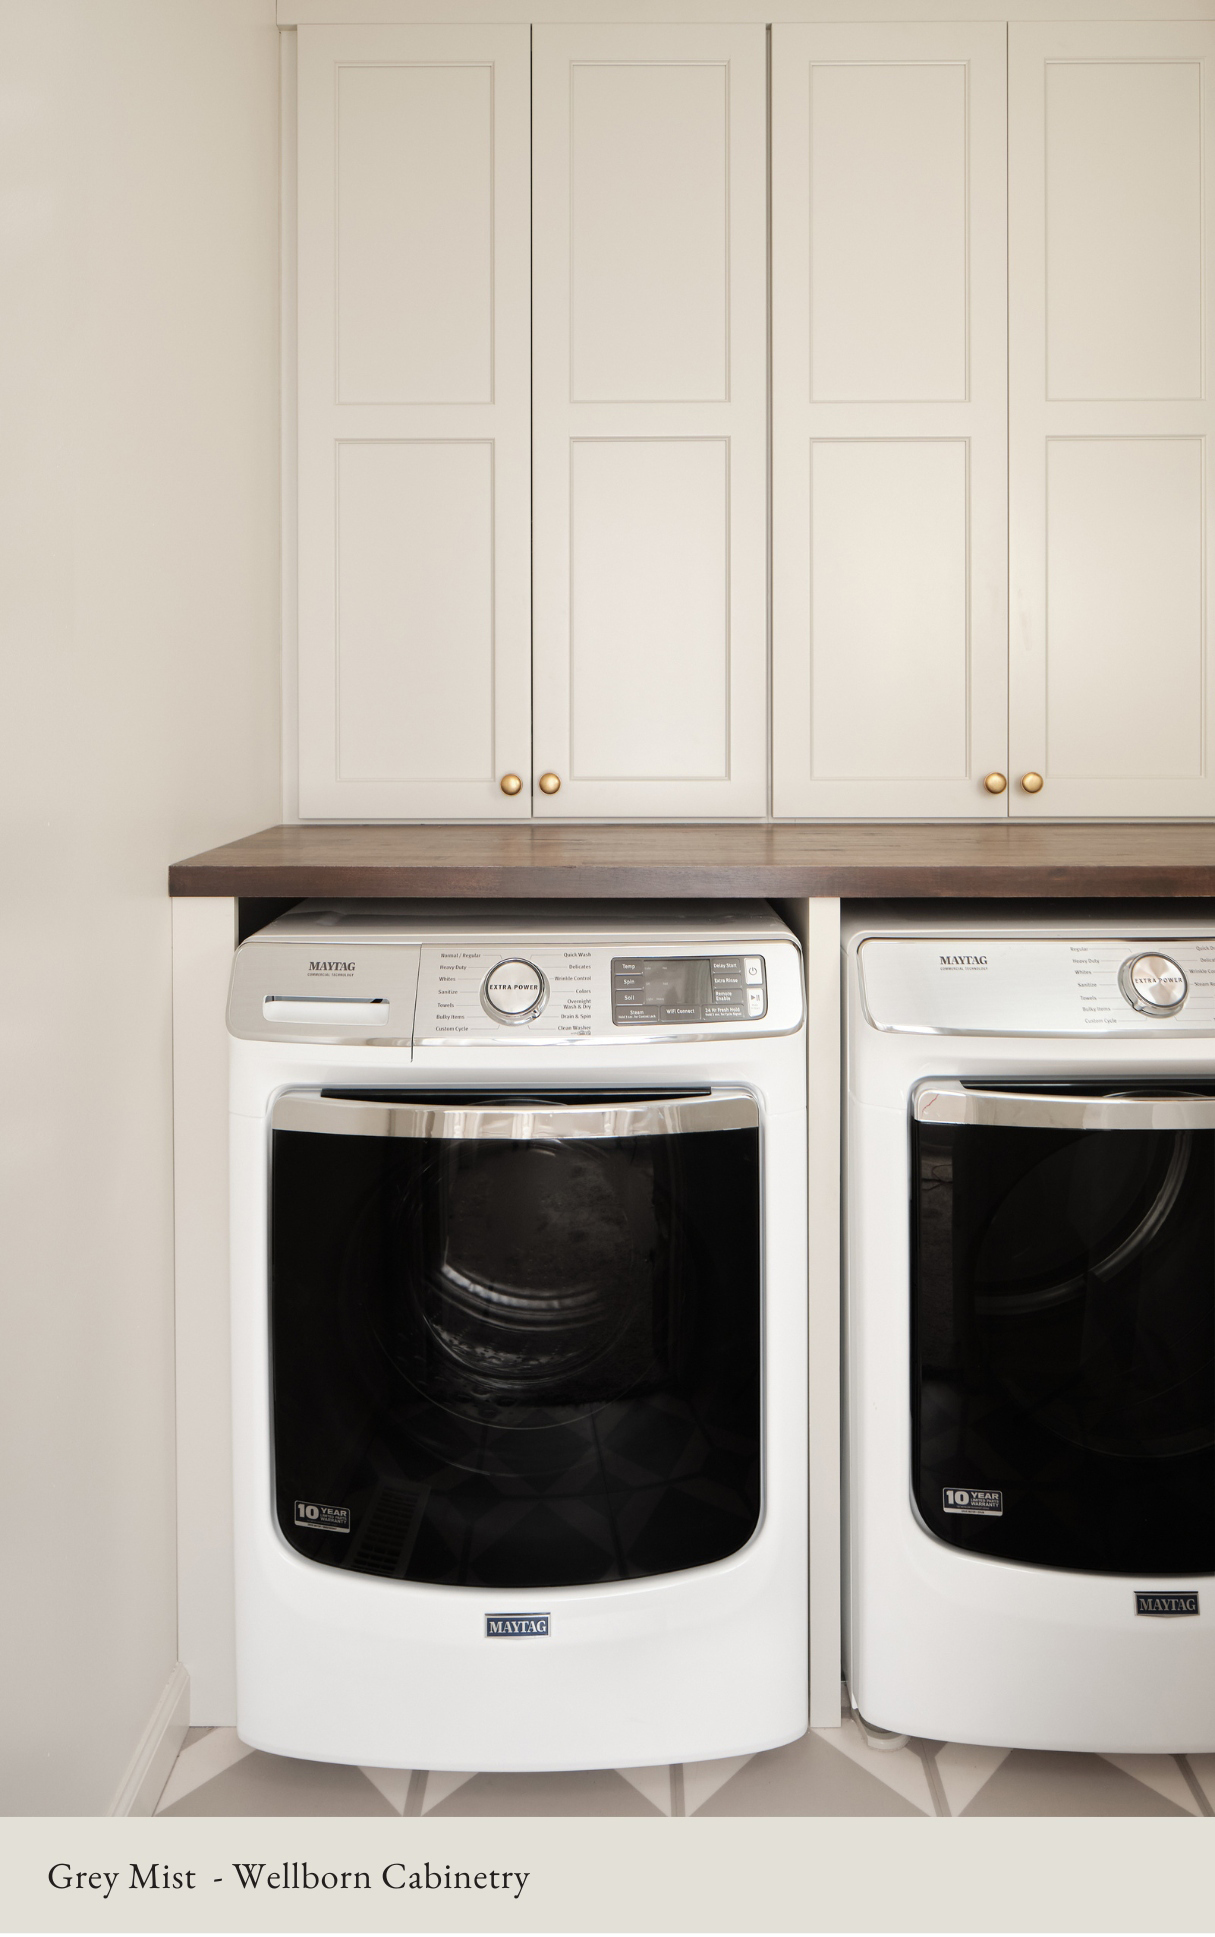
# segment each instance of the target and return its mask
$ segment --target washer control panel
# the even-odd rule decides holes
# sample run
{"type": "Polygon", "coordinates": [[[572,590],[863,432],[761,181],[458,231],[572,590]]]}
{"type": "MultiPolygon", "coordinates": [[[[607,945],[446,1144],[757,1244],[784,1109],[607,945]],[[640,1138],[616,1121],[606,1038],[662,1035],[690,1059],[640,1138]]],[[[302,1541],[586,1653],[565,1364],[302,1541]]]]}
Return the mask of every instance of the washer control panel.
{"type": "Polygon", "coordinates": [[[531,940],[492,947],[478,941],[422,945],[414,1034],[415,1049],[462,1042],[510,1046],[524,1040],[557,1043],[573,1039],[601,1042],[719,1038],[724,1035],[784,1034],[801,1026],[803,1007],[800,956],[795,943],[764,941],[728,954],[691,943],[680,950],[662,943],[627,953],[620,943],[561,946],[531,940]]]}
{"type": "Polygon", "coordinates": [[[800,948],[765,910],[758,910],[755,928],[740,921],[696,924],[674,920],[652,940],[642,921],[611,924],[591,905],[596,928],[583,940],[570,940],[544,906],[514,934],[505,922],[471,930],[445,934],[433,915],[417,918],[417,933],[400,937],[355,906],[286,916],[241,944],[234,959],[228,1019],[231,1034],[252,1040],[380,1045],[428,1052],[464,1045],[511,1050],[523,1044],[587,1043],[634,1047],[646,1042],[708,1041],[792,1034],[804,1024],[805,1000],[800,948]],[[320,935],[307,932],[309,914],[320,935]]]}

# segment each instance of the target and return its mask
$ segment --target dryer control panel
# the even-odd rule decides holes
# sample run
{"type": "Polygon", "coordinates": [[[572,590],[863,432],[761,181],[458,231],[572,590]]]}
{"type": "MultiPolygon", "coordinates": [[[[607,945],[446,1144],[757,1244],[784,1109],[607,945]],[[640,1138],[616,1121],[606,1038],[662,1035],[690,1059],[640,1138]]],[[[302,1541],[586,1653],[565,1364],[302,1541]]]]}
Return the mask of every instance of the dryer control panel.
{"type": "Polygon", "coordinates": [[[1215,1030],[1215,936],[1148,939],[1091,938],[1087,939],[985,938],[968,935],[964,939],[874,938],[862,940],[857,953],[866,1018],[877,1029],[891,1032],[1052,1036],[1210,1036],[1215,1030]]]}

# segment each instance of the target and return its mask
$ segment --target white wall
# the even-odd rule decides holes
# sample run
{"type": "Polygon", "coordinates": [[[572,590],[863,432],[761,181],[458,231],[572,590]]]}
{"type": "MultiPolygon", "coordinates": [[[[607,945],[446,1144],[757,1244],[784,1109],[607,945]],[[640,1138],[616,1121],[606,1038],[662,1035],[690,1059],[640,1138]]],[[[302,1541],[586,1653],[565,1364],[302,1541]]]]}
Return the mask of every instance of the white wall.
{"type": "Polygon", "coordinates": [[[278,819],[278,55],[273,0],[0,0],[0,910],[0,1467],[4,1496],[5,1587],[0,1595],[0,1812],[104,1812],[177,1659],[174,1541],[169,861],[278,819]]]}

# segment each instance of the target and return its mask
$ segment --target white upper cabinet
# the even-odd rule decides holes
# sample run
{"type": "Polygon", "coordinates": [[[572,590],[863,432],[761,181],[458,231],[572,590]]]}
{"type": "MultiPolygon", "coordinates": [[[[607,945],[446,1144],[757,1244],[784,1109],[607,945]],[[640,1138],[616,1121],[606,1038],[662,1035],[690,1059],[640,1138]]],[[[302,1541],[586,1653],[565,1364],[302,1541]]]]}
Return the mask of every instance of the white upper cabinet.
{"type": "Polygon", "coordinates": [[[529,55],[527,27],[304,27],[299,30],[298,246],[300,807],[303,816],[371,818],[527,817],[530,764],[530,634],[529,55]],[[513,771],[523,783],[514,798],[501,792],[500,778],[513,771]]]}
{"type": "Polygon", "coordinates": [[[1200,23],[1013,25],[1010,30],[1010,579],[1011,583],[1010,730],[1012,812],[1044,816],[1208,814],[1215,810],[1215,690],[1210,661],[1212,438],[1211,302],[1215,204],[1215,26],[1200,23]],[[1044,778],[1032,797],[1020,784],[1026,771],[1044,778]]]}
{"type": "Polygon", "coordinates": [[[721,816],[764,814],[767,807],[766,533],[766,77],[763,27],[553,26],[533,29],[534,653],[534,811],[538,814],[721,816]],[[542,791],[542,775],[556,776],[560,791],[542,791]]]}
{"type": "Polygon", "coordinates": [[[1006,543],[1005,30],[1002,24],[774,26],[772,36],[773,581],[773,805],[777,815],[1005,815],[1007,799],[984,788],[985,775],[1006,769],[1006,543]]]}

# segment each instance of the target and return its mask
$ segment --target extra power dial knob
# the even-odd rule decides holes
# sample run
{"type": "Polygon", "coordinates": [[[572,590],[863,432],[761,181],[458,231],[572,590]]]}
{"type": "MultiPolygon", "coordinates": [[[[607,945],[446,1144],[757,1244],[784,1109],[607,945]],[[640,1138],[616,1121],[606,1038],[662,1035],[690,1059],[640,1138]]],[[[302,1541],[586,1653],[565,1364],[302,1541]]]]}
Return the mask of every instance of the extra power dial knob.
{"type": "Polygon", "coordinates": [[[1188,992],[1187,979],[1182,969],[1171,959],[1160,954],[1150,953],[1127,960],[1119,970],[1119,985],[1124,996],[1134,1009],[1143,1014],[1161,1016],[1175,1013],[1185,1002],[1188,992]]]}
{"type": "Polygon", "coordinates": [[[485,978],[481,992],[482,1007],[495,1022],[506,1024],[524,1023],[533,1019],[543,1008],[548,996],[548,987],[545,977],[533,963],[519,958],[511,958],[497,964],[485,978]]]}

